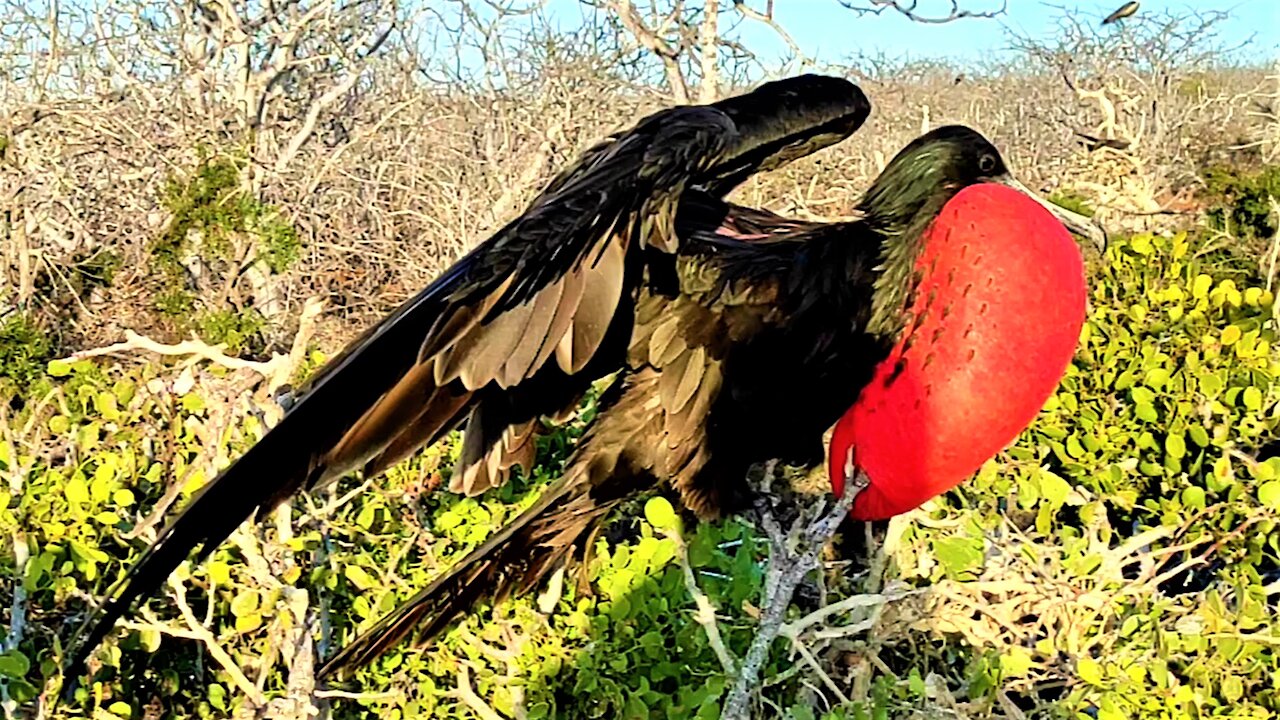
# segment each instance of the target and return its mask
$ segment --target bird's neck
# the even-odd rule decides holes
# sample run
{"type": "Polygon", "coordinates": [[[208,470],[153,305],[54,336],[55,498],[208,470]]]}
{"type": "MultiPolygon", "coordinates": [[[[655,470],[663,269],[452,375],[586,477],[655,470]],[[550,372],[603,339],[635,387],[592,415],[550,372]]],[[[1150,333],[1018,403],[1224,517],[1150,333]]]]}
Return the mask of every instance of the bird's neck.
{"type": "Polygon", "coordinates": [[[909,193],[877,203],[874,187],[862,204],[866,232],[874,238],[880,250],[871,315],[866,329],[873,334],[887,338],[895,338],[901,329],[906,310],[911,301],[913,288],[917,281],[916,260],[922,248],[922,240],[930,224],[953,193],[934,193],[916,198],[909,197],[909,193]]]}

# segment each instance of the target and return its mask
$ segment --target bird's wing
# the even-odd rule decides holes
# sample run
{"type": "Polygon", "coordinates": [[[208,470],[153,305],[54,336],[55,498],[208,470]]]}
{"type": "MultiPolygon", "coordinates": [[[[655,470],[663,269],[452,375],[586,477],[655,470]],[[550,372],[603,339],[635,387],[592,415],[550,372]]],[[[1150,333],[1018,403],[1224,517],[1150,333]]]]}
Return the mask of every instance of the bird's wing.
{"type": "MultiPolygon", "coordinates": [[[[457,262],[429,286],[359,338],[303,386],[286,416],[246,453],[198,493],[129,570],[120,585],[88,619],[67,674],[76,676],[87,656],[136,599],[151,594],[194,549],[201,559],[255,512],[260,517],[294,493],[364,466],[376,471],[441,436],[469,415],[490,447],[499,446],[497,465],[523,457],[531,418],[573,403],[587,381],[622,367],[633,318],[631,303],[642,276],[646,247],[669,253],[677,250],[676,205],[686,187],[725,178],[747,152],[764,162],[818,130],[825,135],[840,117],[847,136],[866,118],[870,103],[853,84],[828,78],[818,85],[844,94],[812,96],[808,127],[796,119],[805,111],[800,98],[780,113],[786,122],[769,122],[769,106],[748,113],[743,102],[725,112],[713,106],[680,107],[659,112],[588,150],[578,162],[557,176],[520,216],[457,262]],[[606,347],[617,340],[616,355],[606,347]]],[[[787,80],[768,85],[775,93],[787,80]]]]}

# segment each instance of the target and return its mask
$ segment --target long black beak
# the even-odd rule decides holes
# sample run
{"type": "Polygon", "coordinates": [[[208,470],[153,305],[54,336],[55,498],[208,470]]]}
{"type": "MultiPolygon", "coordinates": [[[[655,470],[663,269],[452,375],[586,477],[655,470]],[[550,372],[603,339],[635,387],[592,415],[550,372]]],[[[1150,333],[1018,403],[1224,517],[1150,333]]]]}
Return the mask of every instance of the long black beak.
{"type": "Polygon", "coordinates": [[[1092,242],[1100,254],[1104,254],[1107,246],[1107,234],[1104,228],[1092,219],[1048,201],[1037,193],[1031,190],[1010,174],[1004,174],[991,180],[1018,190],[1043,206],[1059,219],[1069,231],[1092,242]]]}

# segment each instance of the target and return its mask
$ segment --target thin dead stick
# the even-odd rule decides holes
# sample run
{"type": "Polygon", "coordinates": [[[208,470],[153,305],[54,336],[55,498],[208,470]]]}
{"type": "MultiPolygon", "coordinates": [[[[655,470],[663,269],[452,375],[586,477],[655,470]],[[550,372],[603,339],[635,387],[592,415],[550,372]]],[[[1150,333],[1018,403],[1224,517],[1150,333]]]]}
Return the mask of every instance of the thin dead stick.
{"type": "Polygon", "coordinates": [[[461,663],[458,672],[458,687],[451,694],[464,704],[483,720],[507,720],[496,711],[492,707],[476,694],[471,685],[469,666],[465,663],[461,663]]]}
{"type": "Polygon", "coordinates": [[[1278,258],[1280,258],[1280,201],[1273,197],[1268,197],[1271,213],[1277,220],[1278,228],[1272,239],[1267,270],[1267,274],[1266,287],[1267,291],[1271,291],[1276,277],[1277,265],[1278,258]]]}
{"type": "Polygon", "coordinates": [[[734,677],[737,673],[737,663],[728,649],[718,628],[716,611],[706,594],[701,591],[688,558],[687,546],[678,530],[674,529],[665,529],[664,534],[676,545],[676,558],[682,570],[687,591],[694,599],[696,610],[693,616],[695,621],[702,626],[710,644],[727,676],[734,677]]]}
{"type": "Polygon", "coordinates": [[[187,340],[174,344],[161,343],[129,330],[125,330],[125,340],[108,346],[78,352],[63,359],[71,361],[101,356],[143,351],[169,357],[194,357],[233,371],[247,369],[265,378],[270,392],[287,383],[294,369],[300,365],[313,332],[316,320],[324,308],[324,300],[319,297],[312,297],[306,301],[299,317],[299,329],[288,355],[275,354],[268,361],[252,361],[225,355],[225,344],[210,345],[197,339],[187,340]]]}
{"type": "Polygon", "coordinates": [[[740,672],[724,703],[721,720],[746,720],[749,716],[751,701],[758,684],[759,673],[767,658],[770,647],[781,631],[785,614],[797,587],[808,572],[819,567],[819,555],[834,534],[856,497],[869,484],[865,475],[858,473],[851,478],[837,502],[825,512],[819,510],[817,518],[806,526],[804,516],[795,523],[790,534],[796,540],[792,549],[789,537],[783,536],[766,502],[762,500],[756,504],[760,522],[770,540],[770,558],[765,581],[765,601],[759,627],[749,647],[740,672]]]}
{"type": "Polygon", "coordinates": [[[817,658],[804,642],[795,638],[791,638],[792,647],[798,651],[801,656],[823,683],[839,700],[843,704],[847,704],[850,699],[839,687],[821,665],[817,658]]]}
{"type": "Polygon", "coordinates": [[[318,690],[313,693],[315,697],[323,699],[341,699],[357,701],[366,701],[397,700],[403,697],[402,693],[398,691],[366,692],[355,692],[339,690],[318,690]]]}
{"type": "Polygon", "coordinates": [[[881,593],[854,595],[823,607],[793,622],[785,623],[780,627],[780,634],[789,638],[797,638],[808,628],[827,619],[833,615],[847,612],[856,609],[877,607],[926,592],[923,588],[894,593],[881,593]]]}

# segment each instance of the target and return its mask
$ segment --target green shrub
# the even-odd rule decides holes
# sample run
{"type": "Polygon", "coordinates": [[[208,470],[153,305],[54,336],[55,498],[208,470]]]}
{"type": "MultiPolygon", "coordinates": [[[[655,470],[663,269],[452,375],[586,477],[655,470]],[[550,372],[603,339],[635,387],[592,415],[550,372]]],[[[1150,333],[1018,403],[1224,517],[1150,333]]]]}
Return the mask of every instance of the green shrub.
{"type": "Polygon", "coordinates": [[[43,365],[52,353],[52,343],[47,334],[28,315],[21,313],[14,313],[0,320],[0,383],[7,379],[22,389],[43,373],[43,365]]]}
{"type": "MultiPolygon", "coordinates": [[[[1075,363],[1033,427],[963,487],[890,524],[884,567],[868,576],[827,576],[827,601],[883,587],[918,588],[916,599],[885,605],[872,628],[813,645],[826,672],[851,700],[844,707],[810,709],[827,688],[782,641],[765,670],[764,698],[780,716],[800,720],[939,716],[943,692],[977,718],[1014,703],[1029,717],[1120,718],[1272,717],[1280,708],[1280,630],[1266,589],[1280,566],[1280,459],[1256,462],[1253,449],[1277,437],[1280,365],[1271,294],[1247,280],[1251,259],[1239,258],[1230,273],[1202,265],[1188,237],[1116,238],[1092,283],[1091,310],[1075,363]],[[1214,567],[1203,586],[1175,593],[1173,565],[1201,556],[1214,567]]],[[[89,599],[105,592],[145,547],[145,537],[127,538],[173,483],[181,483],[175,506],[182,506],[218,465],[244,451],[262,429],[253,413],[224,427],[224,408],[243,406],[218,370],[201,371],[185,384],[157,366],[113,366],[49,363],[29,402],[13,425],[31,423],[32,435],[11,448],[0,441],[0,470],[26,468],[20,493],[0,489],[0,538],[24,537],[32,560],[16,568],[8,539],[0,552],[0,573],[19,580],[29,595],[30,624],[23,644],[0,661],[11,695],[25,700],[58,676],[55,636],[66,638],[89,599]]],[[[728,681],[694,618],[672,541],[646,521],[639,501],[628,503],[592,549],[585,593],[571,574],[545,616],[535,594],[479,607],[430,648],[397,647],[354,678],[368,697],[334,701],[334,717],[475,717],[455,693],[464,667],[474,692],[506,717],[580,717],[713,718],[728,681]]],[[[427,450],[362,488],[358,479],[294,505],[290,538],[279,538],[271,521],[238,533],[202,563],[179,569],[187,603],[220,645],[269,698],[286,696],[291,676],[283,662],[299,629],[326,635],[330,652],[476,546],[528,503],[560,472],[568,451],[595,411],[589,403],[580,416],[539,443],[539,466],[530,476],[471,500],[438,491],[457,446],[451,442],[427,450]]],[[[245,708],[246,699],[233,677],[195,643],[156,629],[188,627],[170,594],[146,604],[156,624],[137,614],[105,644],[73,711],[98,717],[225,717],[245,708]]],[[[726,643],[741,656],[754,630],[765,548],[745,522],[690,525],[684,534],[700,586],[717,609],[726,643]]]]}
{"type": "Polygon", "coordinates": [[[261,314],[251,308],[240,310],[216,310],[203,313],[196,318],[194,323],[199,336],[207,342],[214,344],[225,344],[228,353],[238,355],[250,350],[260,350],[262,335],[266,323],[261,314]]]}
{"type": "Polygon", "coordinates": [[[1254,238],[1270,239],[1277,231],[1277,219],[1273,215],[1270,203],[1273,199],[1280,201],[1280,165],[1268,165],[1257,171],[1248,171],[1226,166],[1211,167],[1204,172],[1207,197],[1213,205],[1206,216],[1211,228],[1254,238]]]}
{"type": "Polygon", "coordinates": [[[1086,198],[1074,193],[1063,191],[1053,193],[1049,198],[1049,201],[1059,206],[1088,217],[1093,217],[1096,211],[1088,202],[1086,198]]]}
{"type": "Polygon", "coordinates": [[[169,224],[152,246],[152,256],[160,268],[169,273],[180,273],[182,256],[189,251],[188,244],[193,235],[200,238],[199,254],[208,262],[230,260],[233,234],[252,237],[260,258],[276,273],[283,272],[300,257],[301,242],[294,228],[283,220],[279,211],[248,194],[241,183],[241,160],[223,156],[211,156],[202,151],[199,164],[189,178],[170,178],[165,187],[163,201],[171,216],[169,224]]]}

